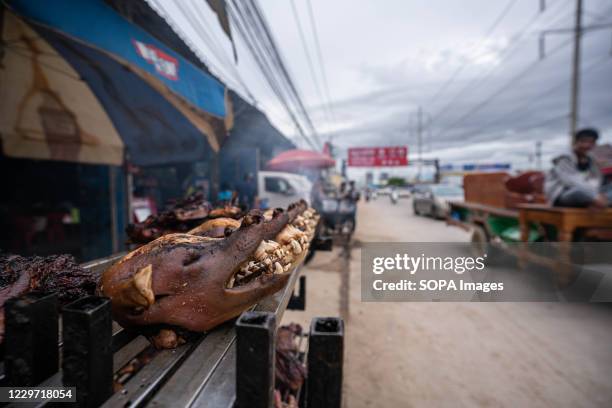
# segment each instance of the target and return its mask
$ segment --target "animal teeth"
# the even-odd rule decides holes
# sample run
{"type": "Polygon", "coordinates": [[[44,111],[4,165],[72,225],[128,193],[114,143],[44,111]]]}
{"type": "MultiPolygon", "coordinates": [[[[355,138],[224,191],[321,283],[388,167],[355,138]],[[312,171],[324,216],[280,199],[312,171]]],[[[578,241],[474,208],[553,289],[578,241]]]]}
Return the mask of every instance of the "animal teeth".
{"type": "Polygon", "coordinates": [[[284,270],[282,266],[279,262],[275,262],[274,267],[275,265],[275,269],[274,273],[277,274],[281,274],[285,271],[284,270]]]}
{"type": "Polygon", "coordinates": [[[285,264],[284,271],[284,272],[288,272],[291,266],[291,264],[287,264],[286,266],[285,264]]]}
{"type": "Polygon", "coordinates": [[[264,259],[263,263],[267,266],[271,266],[272,264],[272,262],[270,258],[265,258],[267,259],[264,259]]]}
{"type": "Polygon", "coordinates": [[[236,277],[232,276],[229,281],[227,286],[229,287],[227,288],[233,288],[235,280],[235,278],[236,277]]]}
{"type": "Polygon", "coordinates": [[[291,240],[290,244],[291,244],[293,251],[293,253],[297,255],[301,253],[302,252],[302,248],[299,243],[295,240],[291,240]]]}

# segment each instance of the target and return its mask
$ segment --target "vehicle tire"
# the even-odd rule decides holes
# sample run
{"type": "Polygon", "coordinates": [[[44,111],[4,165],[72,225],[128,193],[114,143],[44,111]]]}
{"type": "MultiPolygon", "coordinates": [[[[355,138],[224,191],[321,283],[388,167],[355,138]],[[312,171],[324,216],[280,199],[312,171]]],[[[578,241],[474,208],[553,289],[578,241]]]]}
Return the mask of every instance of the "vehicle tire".
{"type": "Polygon", "coordinates": [[[483,227],[478,225],[472,226],[471,245],[472,252],[475,257],[479,257],[483,256],[486,252],[488,247],[489,239],[487,234],[483,227]]]}
{"type": "Polygon", "coordinates": [[[437,212],[435,205],[432,204],[429,208],[427,215],[432,218],[436,218],[436,210],[437,212]]]}
{"type": "Polygon", "coordinates": [[[417,208],[416,204],[413,204],[413,213],[415,216],[419,216],[421,215],[418,209],[417,208]]]}
{"type": "Polygon", "coordinates": [[[481,225],[472,226],[472,234],[471,238],[472,248],[472,252],[475,257],[482,257],[486,255],[486,264],[492,266],[501,266],[503,265],[508,266],[515,263],[514,258],[494,243],[492,243],[490,238],[485,229],[481,225]]]}

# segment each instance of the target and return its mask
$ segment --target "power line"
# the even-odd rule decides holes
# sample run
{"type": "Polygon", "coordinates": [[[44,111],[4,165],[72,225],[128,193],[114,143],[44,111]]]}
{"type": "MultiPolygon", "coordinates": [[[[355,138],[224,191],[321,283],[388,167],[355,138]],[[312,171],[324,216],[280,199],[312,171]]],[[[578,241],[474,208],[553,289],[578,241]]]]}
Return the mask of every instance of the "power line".
{"type": "Polygon", "coordinates": [[[266,81],[296,127],[297,132],[312,149],[317,149],[318,136],[285,65],[265,21],[255,2],[251,1],[228,1],[230,16],[238,31],[266,81]]]}
{"type": "MultiPolygon", "coordinates": [[[[267,44],[265,44],[258,24],[254,21],[253,12],[241,10],[237,8],[238,12],[242,14],[244,28],[249,32],[248,40],[252,42],[252,46],[251,51],[258,61],[260,68],[266,77],[269,83],[294,123],[298,132],[313,149],[316,145],[311,136],[307,136],[306,132],[299,120],[299,112],[295,111],[294,102],[284,78],[274,69],[279,65],[274,60],[274,56],[270,54],[267,44]]],[[[237,6],[237,1],[233,6],[237,6]]]]}
{"type": "Polygon", "coordinates": [[[300,38],[306,58],[311,76],[316,89],[317,94],[320,99],[323,106],[325,106],[325,103],[317,77],[315,73],[314,65],[309,52],[301,23],[296,6],[295,5],[295,0],[291,0],[290,3],[294,19],[299,32],[300,38]]]}
{"type": "MultiPolygon", "coordinates": [[[[534,68],[541,61],[535,61],[517,75],[513,77],[503,86],[499,89],[493,94],[477,105],[472,109],[448,126],[445,128],[449,128],[461,123],[470,116],[488,104],[492,100],[512,85],[518,81],[520,81],[524,76],[528,74],[530,70],[534,68]]],[[[568,45],[572,42],[570,38],[570,40],[566,42],[561,44],[553,50],[551,54],[555,53],[561,49],[568,45]]],[[[445,129],[443,129],[437,133],[436,137],[441,135],[445,129]]]]}
{"type": "MultiPolygon", "coordinates": [[[[482,129],[504,123],[513,122],[512,117],[515,113],[520,113],[533,105],[534,103],[539,102],[540,98],[551,94],[567,85],[567,81],[563,81],[551,87],[547,88],[544,92],[537,95],[527,103],[520,104],[514,109],[508,112],[505,112],[502,118],[494,120],[490,120],[483,125],[478,127],[482,129]]],[[[582,73],[586,73],[600,66],[603,66],[604,63],[612,60],[609,56],[606,55],[601,58],[599,58],[582,70],[582,73]]],[[[477,131],[476,132],[472,131],[465,132],[457,136],[458,140],[466,137],[485,133],[485,130],[477,131]]]]}
{"type": "MultiPolygon", "coordinates": [[[[247,95],[247,99],[255,100],[248,88],[238,73],[234,71],[233,75],[227,73],[223,66],[215,63],[211,59],[204,56],[198,47],[194,46],[183,29],[176,25],[175,20],[171,18],[166,9],[159,0],[150,0],[150,3],[156,11],[171,27],[183,40],[198,57],[203,62],[207,65],[218,75],[223,78],[225,82],[232,83],[234,89],[242,89],[247,95]]],[[[188,23],[203,42],[208,45],[217,59],[221,62],[223,59],[212,47],[212,40],[207,34],[202,31],[202,28],[193,15],[186,10],[180,2],[176,2],[177,6],[185,17],[188,23]]],[[[230,70],[234,69],[233,64],[230,64],[230,70]]]]}
{"type": "Polygon", "coordinates": [[[273,74],[269,61],[266,61],[263,56],[263,51],[260,44],[255,41],[256,36],[250,27],[243,20],[244,16],[236,9],[234,9],[234,4],[230,2],[229,4],[230,15],[234,24],[238,30],[257,65],[262,73],[272,91],[277,97],[293,123],[294,123],[298,132],[308,145],[314,146],[313,142],[307,137],[293,111],[285,97],[276,79],[273,74]]]}
{"type": "MultiPolygon", "coordinates": [[[[492,67],[482,75],[480,75],[470,81],[443,107],[436,113],[434,115],[433,120],[437,119],[449,110],[452,105],[467,91],[473,91],[474,88],[484,83],[498,68],[502,66],[502,63],[515,54],[515,51],[521,50],[518,47],[528,30],[537,20],[543,13],[538,12],[519,30],[517,34],[513,35],[513,40],[502,50],[502,54],[498,64],[492,67]]],[[[557,20],[556,21],[552,24],[556,24],[557,20]]]]}
{"type": "Polygon", "coordinates": [[[254,21],[263,34],[263,38],[273,59],[285,82],[290,91],[289,95],[293,99],[299,113],[309,130],[311,135],[319,146],[322,145],[317,132],[302,101],[296,86],[290,75],[287,67],[279,50],[275,40],[263,15],[260,10],[256,0],[250,0],[246,2],[247,6],[247,14],[250,14],[254,19],[254,21]]]}
{"type": "Polygon", "coordinates": [[[209,45],[214,54],[227,66],[234,75],[247,95],[251,103],[258,104],[255,98],[251,93],[249,89],[235,65],[231,57],[226,54],[226,51],[216,39],[214,35],[207,30],[207,26],[205,18],[200,8],[192,1],[191,5],[192,5],[196,12],[196,15],[199,19],[200,23],[199,28],[200,26],[205,37],[209,39],[209,45]]]}
{"type": "MultiPolygon", "coordinates": [[[[513,7],[516,4],[517,0],[510,0],[503,9],[501,13],[485,33],[485,37],[476,45],[471,48],[476,51],[480,46],[485,44],[493,32],[501,22],[507,15],[513,7]]],[[[437,91],[431,99],[429,103],[432,103],[449,87],[468,64],[467,60],[466,60],[437,91]]]]}
{"type": "MultiPolygon", "coordinates": [[[[232,59],[228,56],[227,52],[222,45],[218,42],[216,36],[206,29],[208,25],[205,18],[197,4],[192,4],[199,18],[193,17],[191,11],[178,4],[179,9],[186,17],[187,21],[198,36],[222,65],[213,64],[213,61],[208,58],[204,58],[200,51],[200,47],[195,47],[189,40],[184,31],[177,26],[163,7],[157,2],[160,0],[150,0],[160,15],[164,14],[164,17],[172,27],[174,31],[178,33],[199,58],[212,68],[217,75],[230,85],[233,90],[256,107],[264,108],[261,103],[253,95],[241,76],[232,59]],[[222,68],[227,65],[231,74],[222,68]]],[[[269,109],[265,109],[267,115],[273,116],[280,122],[286,122],[286,118],[281,118],[276,115],[269,109]]],[[[264,86],[270,86],[266,82],[264,86]]]]}
{"type": "MultiPolygon", "coordinates": [[[[466,119],[484,107],[492,100],[501,94],[507,89],[515,84],[526,76],[542,61],[536,60],[514,76],[495,92],[483,100],[466,113],[446,127],[451,128],[461,123],[466,119]]],[[[569,40],[562,43],[551,51],[549,55],[552,55],[559,51],[571,43],[573,41],[569,40]]],[[[435,136],[437,137],[443,133],[445,129],[443,129],[435,136]]]]}
{"type": "Polygon", "coordinates": [[[336,121],[335,113],[332,107],[331,103],[332,99],[330,95],[325,63],[323,56],[319,39],[317,27],[315,21],[313,8],[312,6],[312,2],[309,0],[307,2],[309,18],[313,36],[315,47],[319,62],[319,68],[320,68],[323,85],[323,89],[326,97],[327,108],[331,117],[334,122],[336,121]]]}

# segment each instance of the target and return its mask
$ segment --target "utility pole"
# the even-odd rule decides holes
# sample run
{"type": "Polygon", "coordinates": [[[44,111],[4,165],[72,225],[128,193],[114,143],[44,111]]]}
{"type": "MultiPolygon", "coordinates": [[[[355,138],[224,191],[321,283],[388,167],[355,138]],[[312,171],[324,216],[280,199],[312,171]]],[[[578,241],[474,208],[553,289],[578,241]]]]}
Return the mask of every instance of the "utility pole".
{"type": "Polygon", "coordinates": [[[578,116],[579,112],[580,82],[581,41],[582,33],[582,12],[583,0],[576,0],[576,7],[574,33],[574,47],[573,54],[572,77],[570,125],[570,145],[573,143],[573,139],[577,129],[578,116]]]}
{"type": "Polygon", "coordinates": [[[412,136],[416,133],[417,141],[417,148],[416,146],[417,155],[416,162],[418,170],[416,179],[420,182],[422,177],[423,153],[423,140],[424,132],[429,130],[432,122],[432,118],[430,114],[423,110],[422,106],[418,106],[417,110],[409,115],[409,128],[410,130],[409,137],[412,142],[412,136]]]}
{"type": "Polygon", "coordinates": [[[574,33],[574,47],[573,52],[572,75],[570,111],[570,121],[569,125],[570,139],[570,144],[572,144],[575,133],[577,129],[580,109],[580,77],[581,55],[581,39],[583,34],[587,31],[593,31],[612,28],[612,23],[591,24],[586,26],[582,25],[583,5],[583,0],[576,0],[575,23],[573,28],[567,28],[551,29],[545,30],[540,33],[540,59],[545,58],[545,39],[548,34],[563,34],[574,33]]]}
{"type": "Polygon", "coordinates": [[[422,163],[422,129],[423,131],[422,117],[423,115],[421,106],[419,106],[417,114],[417,135],[418,169],[417,178],[419,182],[421,181],[422,163]]]}
{"type": "Polygon", "coordinates": [[[539,170],[543,169],[542,168],[542,142],[540,141],[536,141],[535,153],[536,163],[536,168],[539,170]]]}

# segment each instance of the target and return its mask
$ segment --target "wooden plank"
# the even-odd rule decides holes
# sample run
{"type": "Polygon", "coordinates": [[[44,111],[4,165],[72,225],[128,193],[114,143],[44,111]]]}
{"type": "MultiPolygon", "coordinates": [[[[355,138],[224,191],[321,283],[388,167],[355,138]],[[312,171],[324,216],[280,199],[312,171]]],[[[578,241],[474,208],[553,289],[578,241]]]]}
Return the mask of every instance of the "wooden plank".
{"type": "Polygon", "coordinates": [[[548,205],[542,204],[521,204],[517,206],[520,209],[548,212],[562,213],[573,214],[582,214],[586,215],[589,214],[593,215],[612,216],[612,208],[594,211],[584,208],[562,207],[556,207],[548,205]]]}
{"type": "Polygon", "coordinates": [[[518,218],[519,212],[518,210],[505,208],[495,207],[477,203],[467,202],[452,202],[449,204],[453,207],[462,208],[473,211],[481,211],[488,214],[501,216],[513,218],[518,218]]]}

